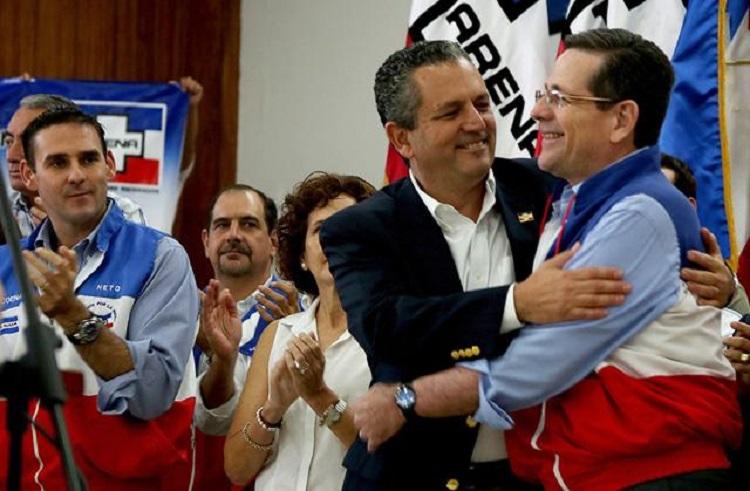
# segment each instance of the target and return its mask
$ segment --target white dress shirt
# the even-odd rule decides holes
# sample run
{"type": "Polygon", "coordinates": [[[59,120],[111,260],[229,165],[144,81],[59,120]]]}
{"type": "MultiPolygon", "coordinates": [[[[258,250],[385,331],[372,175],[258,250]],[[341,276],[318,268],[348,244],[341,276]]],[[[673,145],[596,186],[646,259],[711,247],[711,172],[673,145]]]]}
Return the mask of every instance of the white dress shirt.
{"type": "MultiPolygon", "coordinates": [[[[494,175],[490,172],[485,183],[485,191],[481,210],[476,223],[458,212],[453,206],[439,202],[424,192],[411,171],[409,175],[422,201],[440,228],[448,245],[464,290],[466,291],[512,284],[515,280],[514,268],[511,247],[500,212],[494,208],[496,201],[496,183],[494,175]]],[[[472,455],[472,462],[487,462],[507,458],[503,431],[480,425],[476,443],[472,455]]],[[[509,332],[521,326],[517,318],[513,298],[513,286],[507,292],[503,318],[498,320],[499,333],[509,332]]]]}

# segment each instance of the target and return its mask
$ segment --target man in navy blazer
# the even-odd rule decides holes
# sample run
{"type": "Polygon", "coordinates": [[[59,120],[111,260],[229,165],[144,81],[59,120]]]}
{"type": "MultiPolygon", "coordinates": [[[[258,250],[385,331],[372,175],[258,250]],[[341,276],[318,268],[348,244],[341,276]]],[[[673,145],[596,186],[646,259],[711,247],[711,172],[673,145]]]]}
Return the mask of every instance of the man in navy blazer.
{"type": "Polygon", "coordinates": [[[449,367],[458,361],[495,356],[503,352],[520,323],[604,317],[608,306],[620,304],[629,290],[616,269],[600,267],[568,272],[562,269],[571,252],[552,259],[529,277],[546,199],[547,181],[531,161],[494,158],[496,128],[490,98],[480,74],[458,44],[432,40],[399,51],[390,56],[376,74],[375,92],[378,109],[390,142],[409,163],[411,176],[383,189],[367,201],[336,214],[324,224],[320,237],[347,315],[349,329],[367,353],[374,382],[400,383],[395,390],[389,384],[384,395],[397,403],[408,423],[398,435],[371,454],[362,438],[354,443],[343,462],[349,471],[343,489],[488,489],[515,484],[503,463],[504,453],[501,435],[479,427],[472,418],[422,419],[414,415],[414,392],[407,383],[417,377],[449,367]]]}

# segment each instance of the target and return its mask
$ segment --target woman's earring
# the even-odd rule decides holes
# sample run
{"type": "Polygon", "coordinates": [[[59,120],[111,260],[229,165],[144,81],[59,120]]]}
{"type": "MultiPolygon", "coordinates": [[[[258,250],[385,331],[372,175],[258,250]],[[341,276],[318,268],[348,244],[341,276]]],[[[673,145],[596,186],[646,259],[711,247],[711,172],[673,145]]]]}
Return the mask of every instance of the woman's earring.
{"type": "Polygon", "coordinates": [[[308,268],[305,262],[303,260],[301,263],[301,269],[304,271],[308,271],[308,268]]]}

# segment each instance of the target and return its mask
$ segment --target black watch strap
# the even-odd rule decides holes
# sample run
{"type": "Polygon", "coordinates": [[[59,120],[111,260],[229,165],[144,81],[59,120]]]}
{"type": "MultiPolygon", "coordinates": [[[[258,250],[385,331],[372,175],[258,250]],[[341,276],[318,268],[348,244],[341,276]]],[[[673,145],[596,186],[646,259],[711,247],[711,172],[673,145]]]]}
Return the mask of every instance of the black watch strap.
{"type": "Polygon", "coordinates": [[[407,421],[414,419],[416,416],[415,408],[416,402],[416,394],[412,386],[406,383],[403,383],[398,385],[394,396],[396,404],[402,412],[407,421]]]}

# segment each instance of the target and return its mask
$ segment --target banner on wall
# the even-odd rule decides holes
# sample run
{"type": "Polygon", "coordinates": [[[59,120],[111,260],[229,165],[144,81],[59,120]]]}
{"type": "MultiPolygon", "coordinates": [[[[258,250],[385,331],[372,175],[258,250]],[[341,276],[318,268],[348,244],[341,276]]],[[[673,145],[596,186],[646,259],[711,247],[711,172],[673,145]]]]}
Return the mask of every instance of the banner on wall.
{"type": "MultiPolygon", "coordinates": [[[[5,128],[23,97],[34,94],[58,94],[73,100],[84,112],[94,115],[103,126],[108,147],[114,154],[117,167],[116,176],[109,186],[111,190],[136,202],[142,207],[149,225],[170,234],[181,186],[180,169],[184,136],[188,113],[188,97],[176,83],[161,84],[75,81],[9,78],[0,80],[0,128],[5,128]]],[[[2,155],[3,172],[7,173],[5,156],[2,155]]]]}

